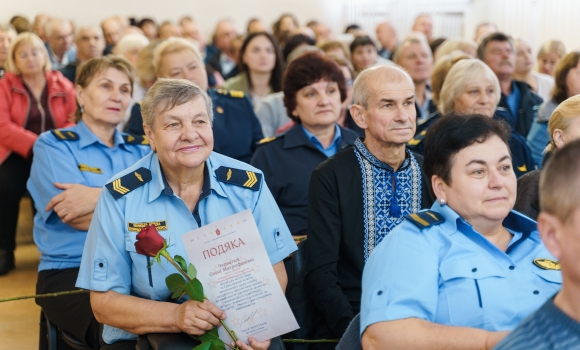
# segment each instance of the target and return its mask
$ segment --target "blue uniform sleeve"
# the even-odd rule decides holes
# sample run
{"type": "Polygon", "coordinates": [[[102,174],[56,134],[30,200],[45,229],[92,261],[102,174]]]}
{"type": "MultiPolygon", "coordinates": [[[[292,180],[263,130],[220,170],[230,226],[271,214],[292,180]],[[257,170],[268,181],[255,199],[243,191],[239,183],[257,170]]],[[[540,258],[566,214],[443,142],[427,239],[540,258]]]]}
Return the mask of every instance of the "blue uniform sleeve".
{"type": "Polygon", "coordinates": [[[270,191],[264,181],[264,177],[262,177],[261,186],[256,203],[252,211],[272,265],[276,264],[286,258],[293,252],[298,250],[287,225],[270,191]]]}
{"type": "Polygon", "coordinates": [[[437,310],[439,273],[438,272],[439,260],[437,246],[427,238],[429,229],[419,230],[410,223],[404,221],[378,245],[371,255],[364,269],[362,285],[361,316],[361,336],[367,327],[375,323],[413,317],[433,322],[437,310]]]}
{"type": "Polygon", "coordinates": [[[63,192],[54,186],[54,182],[79,184],[87,186],[86,181],[78,168],[78,164],[71,151],[67,146],[66,141],[57,141],[51,133],[45,133],[39,137],[33,148],[34,156],[29,180],[27,186],[33,200],[38,213],[46,223],[54,211],[45,211],[46,206],[53,197],[63,192]]]}
{"type": "Polygon", "coordinates": [[[118,202],[125,199],[115,200],[108,190],[103,190],[98,201],[88,233],[83,252],[81,264],[76,286],[80,288],[98,291],[106,291],[111,290],[124,294],[130,294],[132,282],[132,265],[130,254],[126,249],[125,235],[123,230],[124,224],[124,216],[118,202]]]}
{"type": "Polygon", "coordinates": [[[542,166],[543,152],[547,145],[550,140],[548,129],[548,122],[538,122],[536,119],[533,123],[527,137],[527,142],[530,147],[533,159],[538,166],[542,166]]]}

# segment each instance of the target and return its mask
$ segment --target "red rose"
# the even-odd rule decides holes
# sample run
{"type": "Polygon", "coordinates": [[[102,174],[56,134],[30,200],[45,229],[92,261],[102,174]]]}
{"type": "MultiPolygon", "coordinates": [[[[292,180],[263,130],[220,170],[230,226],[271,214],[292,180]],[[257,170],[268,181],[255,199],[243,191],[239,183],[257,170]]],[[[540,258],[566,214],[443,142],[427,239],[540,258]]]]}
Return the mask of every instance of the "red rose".
{"type": "Polygon", "coordinates": [[[147,225],[140,230],[136,237],[135,247],[138,254],[155,257],[160,250],[164,247],[164,239],[158,232],[154,225],[147,225]]]}

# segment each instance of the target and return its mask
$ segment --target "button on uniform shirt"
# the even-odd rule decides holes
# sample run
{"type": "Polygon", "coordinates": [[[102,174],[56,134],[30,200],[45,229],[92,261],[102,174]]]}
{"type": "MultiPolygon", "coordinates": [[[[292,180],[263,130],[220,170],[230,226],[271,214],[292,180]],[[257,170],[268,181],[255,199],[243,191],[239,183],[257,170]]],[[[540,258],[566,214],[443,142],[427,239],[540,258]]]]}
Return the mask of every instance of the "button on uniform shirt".
{"type": "Polygon", "coordinates": [[[542,269],[534,264],[534,259],[545,259],[556,260],[544,246],[536,229],[536,222],[512,210],[503,223],[513,236],[505,253],[477,232],[463,219],[448,206],[441,206],[437,201],[432,207],[433,211],[440,213],[445,222],[421,230],[407,219],[388,235],[375,250],[368,261],[363,274],[363,290],[361,312],[361,332],[374,323],[413,317],[444,325],[471,327],[492,331],[512,330],[527,316],[536,310],[561,288],[561,271],[542,269]]]}
{"type": "MultiPolygon", "coordinates": [[[[187,257],[180,235],[247,209],[251,209],[272,265],[281,261],[297,249],[292,237],[276,204],[262,177],[258,191],[218,181],[215,171],[222,166],[261,174],[257,169],[246,164],[213,152],[205,164],[211,192],[203,193],[196,207],[198,213],[192,213],[182,199],[167,189],[157,155],[153,153],[142,159],[134,165],[114,177],[111,181],[118,179],[125,175],[137,172],[143,178],[149,169],[152,179],[140,187],[131,190],[116,200],[108,189],[103,190],[96,208],[83,253],[83,257],[77,282],[77,287],[97,291],[113,290],[118,293],[131,295],[154,300],[167,301],[172,293],[166,288],[165,279],[175,268],[162,258],[161,264],[151,264],[151,258],[137,254],[135,247],[136,236],[142,224],[152,222],[159,223],[159,233],[169,244],[168,252],[173,256],[178,255],[187,257]]],[[[105,325],[103,337],[106,343],[110,344],[120,340],[137,339],[136,335],[105,325]]]]}
{"type": "Polygon", "coordinates": [[[103,187],[113,175],[127,168],[152,151],[148,144],[128,143],[125,139],[128,135],[115,131],[114,138],[114,144],[112,148],[102,143],[94,133],[81,121],[74,127],[57,130],[64,136],[69,130],[79,135],[77,140],[64,140],[59,138],[51,132],[46,132],[40,135],[33,148],[34,158],[27,186],[35,205],[37,212],[34,218],[33,237],[41,254],[39,270],[60,269],[71,268],[79,266],[87,232],[78,230],[64,223],[54,210],[46,211],[46,206],[53,197],[64,191],[55,187],[54,183],[78,184],[90,187],[99,188],[103,187]]]}

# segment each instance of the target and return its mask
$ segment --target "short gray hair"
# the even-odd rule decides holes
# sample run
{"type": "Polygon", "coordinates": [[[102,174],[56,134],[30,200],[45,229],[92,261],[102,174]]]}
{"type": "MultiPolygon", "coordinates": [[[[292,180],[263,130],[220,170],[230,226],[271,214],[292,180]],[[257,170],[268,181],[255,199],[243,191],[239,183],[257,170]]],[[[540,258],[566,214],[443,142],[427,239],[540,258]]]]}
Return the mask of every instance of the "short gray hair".
{"type": "Polygon", "coordinates": [[[186,39],[182,38],[172,37],[164,41],[155,48],[153,56],[153,66],[158,77],[160,75],[161,63],[162,58],[166,55],[171,53],[180,52],[184,50],[191,50],[194,54],[200,63],[203,64],[203,58],[198,48],[190,41],[186,39]]]}
{"type": "Polygon", "coordinates": [[[123,55],[128,51],[136,47],[141,49],[149,44],[149,39],[142,34],[126,34],[121,37],[113,49],[113,53],[123,55]]]}
{"type": "Polygon", "coordinates": [[[57,18],[51,18],[44,23],[44,28],[45,34],[47,37],[51,37],[53,33],[54,26],[59,25],[63,25],[68,24],[71,28],[72,30],[72,25],[69,21],[57,18]]]}
{"type": "Polygon", "coordinates": [[[210,122],[213,123],[213,116],[212,101],[208,94],[197,85],[185,79],[158,79],[156,83],[149,89],[141,105],[141,109],[143,121],[148,127],[153,128],[155,118],[159,115],[178,106],[194,100],[200,97],[204,100],[210,122]]]}
{"type": "Polygon", "coordinates": [[[397,47],[393,55],[392,59],[394,63],[398,64],[401,58],[402,52],[404,47],[413,44],[419,44],[423,46],[429,54],[429,55],[433,56],[429,45],[427,41],[419,38],[417,37],[408,37],[397,47]]]}
{"type": "Polygon", "coordinates": [[[440,94],[440,102],[438,107],[442,114],[446,114],[454,111],[456,99],[465,91],[465,86],[471,82],[476,82],[480,80],[487,80],[492,84],[496,95],[496,107],[499,102],[501,97],[501,92],[498,79],[494,72],[484,63],[478,59],[464,59],[455,63],[448,73],[443,84],[440,94]]]}
{"type": "Polygon", "coordinates": [[[10,24],[4,23],[0,23],[0,32],[13,32],[14,36],[15,38],[17,34],[17,33],[14,27],[10,24]]]}
{"type": "Polygon", "coordinates": [[[75,41],[79,39],[82,32],[86,30],[96,30],[102,40],[104,38],[103,33],[103,32],[100,26],[92,25],[84,25],[77,28],[75,35],[75,41]]]}
{"type": "Polygon", "coordinates": [[[354,103],[361,106],[366,110],[368,107],[368,99],[370,95],[369,80],[378,73],[384,71],[386,74],[386,79],[382,82],[387,84],[392,83],[396,83],[406,79],[410,82],[410,83],[414,90],[414,85],[411,77],[401,68],[397,66],[389,64],[384,64],[380,65],[376,65],[366,69],[359,73],[353,85],[353,93],[354,103]]]}

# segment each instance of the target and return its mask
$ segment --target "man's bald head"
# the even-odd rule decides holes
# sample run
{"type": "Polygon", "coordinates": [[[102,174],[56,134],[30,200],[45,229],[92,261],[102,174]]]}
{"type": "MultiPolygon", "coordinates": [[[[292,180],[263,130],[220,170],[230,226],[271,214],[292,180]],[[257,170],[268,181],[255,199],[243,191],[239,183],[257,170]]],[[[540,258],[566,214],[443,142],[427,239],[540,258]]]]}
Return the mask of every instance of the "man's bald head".
{"type": "Polygon", "coordinates": [[[426,37],[429,42],[432,40],[432,36],[433,24],[431,16],[428,14],[421,14],[416,17],[416,18],[413,25],[412,30],[415,31],[423,33],[426,37]]]}
{"type": "Polygon", "coordinates": [[[382,47],[392,52],[396,46],[398,40],[396,31],[394,27],[390,23],[386,22],[381,22],[383,23],[378,24],[376,28],[376,37],[382,47]]]}
{"type": "Polygon", "coordinates": [[[363,106],[366,110],[368,107],[368,100],[371,95],[377,88],[391,84],[396,84],[402,82],[408,82],[414,91],[414,84],[412,79],[404,70],[396,66],[390,65],[376,65],[362,71],[357,77],[353,85],[354,99],[354,103],[363,106]]]}
{"type": "Polygon", "coordinates": [[[104,36],[106,43],[111,46],[114,46],[120,38],[122,34],[123,27],[121,22],[115,16],[110,18],[106,19],[101,22],[101,26],[104,36]]]}

